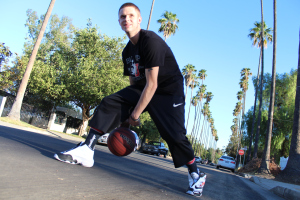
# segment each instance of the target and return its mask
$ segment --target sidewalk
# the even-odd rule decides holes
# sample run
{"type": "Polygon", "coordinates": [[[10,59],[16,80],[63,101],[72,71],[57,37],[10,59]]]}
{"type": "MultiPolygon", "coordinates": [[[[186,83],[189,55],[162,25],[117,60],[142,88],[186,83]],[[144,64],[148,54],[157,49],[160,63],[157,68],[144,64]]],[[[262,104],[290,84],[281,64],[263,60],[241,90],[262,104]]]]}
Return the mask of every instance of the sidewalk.
{"type": "Polygon", "coordinates": [[[247,178],[251,181],[263,188],[270,191],[279,196],[289,200],[300,200],[300,186],[292,184],[280,182],[275,180],[263,178],[242,173],[240,173],[241,176],[247,178]]]}

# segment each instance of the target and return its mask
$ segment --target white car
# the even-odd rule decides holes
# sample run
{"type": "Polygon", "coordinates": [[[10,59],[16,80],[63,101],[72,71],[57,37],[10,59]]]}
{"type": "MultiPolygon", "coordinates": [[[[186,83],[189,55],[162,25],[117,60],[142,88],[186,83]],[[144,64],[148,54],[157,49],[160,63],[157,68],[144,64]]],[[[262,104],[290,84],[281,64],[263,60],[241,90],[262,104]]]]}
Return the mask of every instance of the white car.
{"type": "Polygon", "coordinates": [[[136,145],[134,151],[138,150],[140,146],[140,141],[138,136],[135,131],[130,130],[134,133],[136,140],[136,145]]]}
{"type": "MultiPolygon", "coordinates": [[[[108,145],[107,144],[107,140],[110,133],[107,133],[99,137],[98,142],[100,144],[108,145]]],[[[137,134],[135,133],[137,132],[131,131],[134,133],[136,140],[136,146],[134,150],[135,151],[139,148],[140,144],[139,143],[139,138],[137,134]]]]}
{"type": "Polygon", "coordinates": [[[218,161],[216,168],[219,169],[221,166],[221,168],[230,169],[233,173],[235,169],[235,161],[233,157],[227,156],[221,156],[219,160],[218,161]]]}
{"type": "Polygon", "coordinates": [[[201,158],[196,156],[195,159],[196,163],[200,163],[202,159],[201,158]]]}

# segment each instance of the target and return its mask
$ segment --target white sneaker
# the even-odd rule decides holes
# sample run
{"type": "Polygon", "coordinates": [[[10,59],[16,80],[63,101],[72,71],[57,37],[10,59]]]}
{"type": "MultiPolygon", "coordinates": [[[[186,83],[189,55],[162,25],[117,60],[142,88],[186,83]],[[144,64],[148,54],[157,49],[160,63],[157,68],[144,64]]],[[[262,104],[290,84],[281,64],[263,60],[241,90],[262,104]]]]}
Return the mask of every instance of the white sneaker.
{"type": "Polygon", "coordinates": [[[187,194],[192,195],[197,197],[201,197],[202,196],[203,188],[205,184],[206,178],[206,174],[203,172],[199,171],[199,168],[198,170],[198,177],[197,179],[193,179],[189,172],[188,174],[189,186],[189,187],[186,192],[187,194]]]}
{"type": "Polygon", "coordinates": [[[69,150],[59,153],[55,154],[54,156],[57,160],[71,164],[79,164],[85,167],[92,167],[94,164],[94,158],[93,160],[94,155],[94,151],[91,149],[85,144],[83,146],[83,142],[82,141],[81,143],[77,144],[77,146],[69,150]]]}

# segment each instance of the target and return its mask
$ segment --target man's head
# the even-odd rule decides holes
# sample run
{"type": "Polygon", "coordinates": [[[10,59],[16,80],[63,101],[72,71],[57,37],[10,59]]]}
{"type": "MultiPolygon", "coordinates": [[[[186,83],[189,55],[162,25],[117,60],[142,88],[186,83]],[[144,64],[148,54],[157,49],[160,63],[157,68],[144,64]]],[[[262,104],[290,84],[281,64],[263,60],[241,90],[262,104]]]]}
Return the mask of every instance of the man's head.
{"type": "Polygon", "coordinates": [[[124,3],[120,8],[118,14],[119,18],[118,20],[121,27],[126,33],[129,36],[133,36],[137,34],[140,30],[140,24],[142,20],[139,8],[134,4],[132,3],[124,3]]]}
{"type": "Polygon", "coordinates": [[[125,3],[119,8],[119,12],[117,13],[120,13],[120,10],[125,7],[134,7],[139,14],[140,14],[140,10],[135,4],[131,3],[125,3]]]}

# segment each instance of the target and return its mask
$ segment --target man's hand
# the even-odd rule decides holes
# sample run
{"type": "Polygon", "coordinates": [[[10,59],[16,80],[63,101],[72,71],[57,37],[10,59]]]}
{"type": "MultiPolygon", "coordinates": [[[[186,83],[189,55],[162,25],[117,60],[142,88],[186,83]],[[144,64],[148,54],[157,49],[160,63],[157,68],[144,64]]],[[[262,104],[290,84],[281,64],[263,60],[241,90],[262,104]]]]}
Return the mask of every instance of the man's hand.
{"type": "Polygon", "coordinates": [[[120,127],[130,128],[129,119],[127,119],[127,120],[120,124],[120,127]]]}

